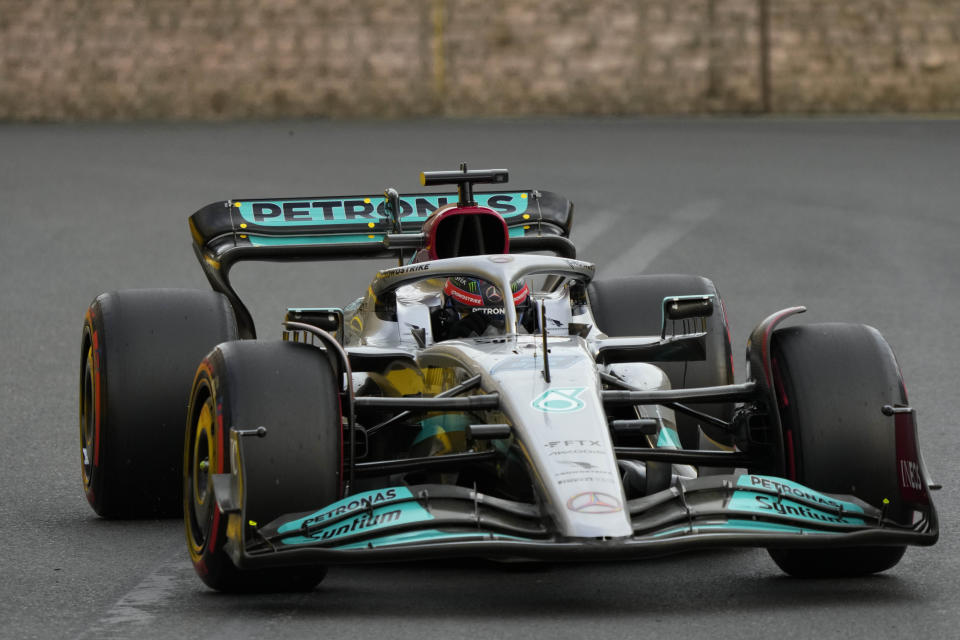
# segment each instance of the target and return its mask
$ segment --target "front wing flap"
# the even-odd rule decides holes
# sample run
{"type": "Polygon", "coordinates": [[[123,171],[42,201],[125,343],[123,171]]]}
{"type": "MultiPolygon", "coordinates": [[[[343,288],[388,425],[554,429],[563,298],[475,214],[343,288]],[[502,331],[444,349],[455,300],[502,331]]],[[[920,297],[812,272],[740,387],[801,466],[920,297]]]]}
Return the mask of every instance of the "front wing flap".
{"type": "MultiPolygon", "coordinates": [[[[398,486],[360,493],[313,512],[287,515],[265,525],[231,526],[226,549],[238,567],[376,562],[436,557],[472,556],[562,560],[576,560],[650,557],[705,547],[842,547],[869,545],[932,545],[938,537],[938,526],[933,505],[915,511],[910,527],[887,518],[885,512],[854,497],[823,494],[792,481],[769,476],[736,473],[684,481],[667,490],[627,502],[634,534],[623,538],[565,538],[556,534],[540,506],[490,497],[467,488],[443,485],[398,486]]],[[[241,509],[218,496],[218,501],[229,518],[245,523],[241,509]]],[[[586,496],[578,508],[596,509],[599,514],[606,506],[601,496],[586,496]]]]}

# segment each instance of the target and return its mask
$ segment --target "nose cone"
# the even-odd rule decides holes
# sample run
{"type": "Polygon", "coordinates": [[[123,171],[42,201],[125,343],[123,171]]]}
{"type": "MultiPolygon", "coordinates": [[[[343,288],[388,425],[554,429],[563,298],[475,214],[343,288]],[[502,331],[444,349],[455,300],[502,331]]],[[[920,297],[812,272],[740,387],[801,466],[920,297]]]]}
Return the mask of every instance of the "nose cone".
{"type": "Polygon", "coordinates": [[[599,384],[593,359],[577,339],[552,339],[550,345],[551,383],[546,383],[542,374],[542,352],[536,356],[536,337],[529,337],[530,349],[518,343],[520,355],[509,357],[492,369],[506,411],[512,420],[516,436],[521,443],[550,514],[563,536],[575,538],[626,537],[632,535],[632,528],[599,389],[599,384]]]}

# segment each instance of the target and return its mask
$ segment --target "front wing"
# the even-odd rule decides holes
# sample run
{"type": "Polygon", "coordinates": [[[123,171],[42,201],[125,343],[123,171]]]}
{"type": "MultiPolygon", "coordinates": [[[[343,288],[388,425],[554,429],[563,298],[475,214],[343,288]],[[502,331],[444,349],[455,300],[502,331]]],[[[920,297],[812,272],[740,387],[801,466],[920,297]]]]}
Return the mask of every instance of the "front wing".
{"type": "MultiPolygon", "coordinates": [[[[720,547],[846,547],[870,545],[932,545],[938,538],[938,524],[933,504],[917,505],[912,526],[907,527],[887,518],[885,512],[853,497],[823,494],[786,479],[750,474],[730,474],[682,481],[672,488],[627,503],[634,534],[624,538],[563,538],[551,530],[550,520],[539,506],[486,496],[468,488],[444,485],[397,486],[356,494],[315,512],[286,515],[266,525],[245,521],[241,507],[230,502],[230,475],[214,477],[218,503],[229,521],[226,549],[237,566],[244,569],[272,566],[376,562],[459,556],[499,557],[550,560],[576,560],[654,557],[697,548],[720,547]]],[[[568,508],[598,513],[620,508],[616,501],[606,501],[604,494],[588,492],[568,508]]]]}

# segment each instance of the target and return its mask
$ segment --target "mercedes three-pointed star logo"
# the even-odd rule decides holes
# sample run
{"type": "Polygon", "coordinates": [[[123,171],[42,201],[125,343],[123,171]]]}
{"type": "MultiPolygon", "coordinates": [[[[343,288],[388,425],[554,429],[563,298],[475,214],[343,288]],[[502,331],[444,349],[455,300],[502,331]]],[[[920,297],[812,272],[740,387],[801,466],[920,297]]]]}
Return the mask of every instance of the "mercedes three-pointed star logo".
{"type": "Polygon", "coordinates": [[[617,498],[608,494],[600,492],[589,491],[580,493],[570,498],[567,502],[567,508],[575,512],[591,514],[598,514],[615,513],[622,509],[620,502],[617,498]]]}

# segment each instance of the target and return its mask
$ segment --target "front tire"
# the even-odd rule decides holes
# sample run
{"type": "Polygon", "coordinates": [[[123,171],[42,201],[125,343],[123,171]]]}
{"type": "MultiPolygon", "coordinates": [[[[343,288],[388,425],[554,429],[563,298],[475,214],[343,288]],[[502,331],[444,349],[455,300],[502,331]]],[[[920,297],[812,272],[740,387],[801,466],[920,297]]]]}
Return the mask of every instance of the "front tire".
{"type": "Polygon", "coordinates": [[[84,320],[81,349],[79,402],[81,470],[84,492],[95,513],[106,518],[180,516],[181,442],[192,377],[197,364],[214,345],[237,337],[236,322],[226,297],[216,292],[173,289],[129,290],[102,294],[91,303],[84,320]]]}
{"type": "MultiPolygon", "coordinates": [[[[887,500],[887,516],[896,520],[904,520],[907,507],[902,501],[898,477],[894,419],[880,412],[883,405],[907,406],[907,398],[894,354],[879,332],[867,325],[826,323],[785,328],[775,331],[771,341],[771,350],[785,450],[784,467],[789,478],[821,492],[854,495],[878,508],[887,500]]],[[[886,546],[827,549],[769,549],[770,555],[783,571],[797,577],[839,577],[860,576],[885,571],[898,563],[905,551],[905,546],[886,546]]]]}
{"type": "Polygon", "coordinates": [[[246,526],[248,532],[284,514],[315,510],[333,502],[342,495],[342,426],[335,374],[323,353],[313,346],[286,342],[239,341],[219,345],[200,365],[194,381],[183,448],[183,505],[187,545],[195,570],[207,586],[220,591],[235,592],[305,591],[313,589],[325,576],[326,568],[317,566],[276,568],[241,571],[235,566],[226,549],[228,525],[236,532],[246,526]],[[224,515],[216,505],[211,475],[231,472],[229,431],[253,429],[264,425],[267,435],[244,443],[244,474],[242,479],[245,522],[241,523],[237,514],[224,515]]]}

